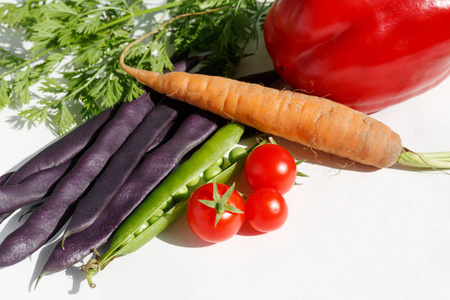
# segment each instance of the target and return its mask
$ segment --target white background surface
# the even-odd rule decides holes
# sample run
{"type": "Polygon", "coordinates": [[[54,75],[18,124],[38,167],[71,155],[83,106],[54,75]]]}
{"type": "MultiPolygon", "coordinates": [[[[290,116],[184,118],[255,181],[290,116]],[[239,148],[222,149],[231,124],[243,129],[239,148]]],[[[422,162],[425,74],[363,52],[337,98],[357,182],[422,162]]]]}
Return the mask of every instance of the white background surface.
{"type": "MultiPolygon", "coordinates": [[[[318,152],[318,157],[301,146],[278,139],[296,158],[309,160],[298,168],[311,177],[299,179],[303,184],[294,187],[286,196],[290,211],[288,221],[281,230],[267,234],[257,234],[245,225],[239,234],[227,242],[211,245],[199,241],[190,231],[184,216],[159,236],[137,252],[115,260],[94,278],[98,288],[90,289],[78,265],[62,272],[43,278],[35,291],[34,284],[51,247],[44,248],[18,264],[0,270],[0,286],[3,295],[36,299],[80,299],[87,297],[102,299],[226,299],[333,299],[392,299],[399,300],[450,299],[450,175],[435,171],[413,171],[397,166],[381,170],[358,166],[342,169],[337,165],[343,161],[318,152]]],[[[431,91],[373,115],[399,133],[406,147],[418,152],[437,151],[450,151],[450,78],[431,91]]],[[[0,174],[15,169],[31,155],[56,138],[45,126],[24,124],[18,127],[14,119],[15,111],[3,110],[0,114],[0,174]]],[[[258,56],[244,62],[243,73],[270,67],[266,54],[262,48],[258,56]]],[[[0,240],[19,225],[15,215],[0,225],[0,240]]],[[[241,175],[237,177],[237,187],[245,192],[249,190],[241,175]]]]}

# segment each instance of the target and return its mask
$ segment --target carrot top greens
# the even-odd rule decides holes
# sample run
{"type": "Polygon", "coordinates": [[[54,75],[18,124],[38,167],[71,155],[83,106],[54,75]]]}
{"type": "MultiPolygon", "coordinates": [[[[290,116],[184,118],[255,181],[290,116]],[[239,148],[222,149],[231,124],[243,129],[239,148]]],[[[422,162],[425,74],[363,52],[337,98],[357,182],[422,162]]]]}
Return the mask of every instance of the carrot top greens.
{"type": "Polygon", "coordinates": [[[180,20],[169,25],[155,36],[152,43],[136,46],[129,53],[127,60],[135,66],[160,72],[172,66],[169,57],[188,51],[207,55],[203,67],[214,66],[218,75],[232,76],[241,58],[248,54],[249,44],[258,40],[258,27],[261,26],[270,3],[253,0],[173,0],[163,1],[158,5],[148,9],[141,0],[123,1],[55,1],[19,0],[14,3],[0,3],[0,30],[4,44],[0,44],[0,108],[8,107],[17,110],[19,118],[31,122],[44,122],[58,134],[64,134],[76,124],[90,118],[116,103],[136,98],[143,91],[141,85],[121,70],[118,63],[119,56],[125,46],[135,39],[135,32],[141,30],[147,31],[168,18],[182,14],[220,7],[228,8],[208,14],[180,20]],[[19,43],[7,41],[16,40],[20,36],[19,43]]]}

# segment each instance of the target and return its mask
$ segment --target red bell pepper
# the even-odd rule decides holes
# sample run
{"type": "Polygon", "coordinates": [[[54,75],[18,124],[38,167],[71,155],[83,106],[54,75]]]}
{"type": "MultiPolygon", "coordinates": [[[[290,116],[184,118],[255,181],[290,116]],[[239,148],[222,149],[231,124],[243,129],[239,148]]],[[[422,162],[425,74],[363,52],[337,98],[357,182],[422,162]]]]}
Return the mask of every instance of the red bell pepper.
{"type": "Polygon", "coordinates": [[[277,0],[268,13],[264,26],[264,36],[267,49],[277,71],[284,80],[295,89],[337,101],[367,113],[371,113],[405,100],[432,88],[446,78],[450,73],[450,1],[445,0],[277,0]]]}

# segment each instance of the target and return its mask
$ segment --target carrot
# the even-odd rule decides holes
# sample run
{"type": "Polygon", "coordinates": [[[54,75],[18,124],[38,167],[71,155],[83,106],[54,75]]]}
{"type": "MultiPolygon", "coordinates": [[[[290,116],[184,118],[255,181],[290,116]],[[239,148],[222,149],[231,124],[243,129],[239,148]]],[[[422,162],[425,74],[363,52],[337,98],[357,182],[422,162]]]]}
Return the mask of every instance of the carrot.
{"type": "Polygon", "coordinates": [[[185,15],[181,15],[164,23],[149,33],[129,44],[122,52],[119,62],[122,69],[143,84],[160,93],[165,94],[171,98],[183,101],[226,118],[255,128],[263,132],[281,137],[321,151],[345,158],[356,162],[381,168],[390,167],[397,162],[417,167],[450,168],[449,154],[445,153],[444,158],[434,162],[435,156],[431,154],[429,160],[427,154],[418,155],[403,147],[400,136],[383,123],[363,113],[327,99],[291,91],[270,88],[222,77],[180,72],[173,72],[162,74],[156,72],[137,69],[125,64],[125,58],[126,54],[130,48],[156,32],[161,28],[176,19],[207,12],[202,12],[185,15]]]}

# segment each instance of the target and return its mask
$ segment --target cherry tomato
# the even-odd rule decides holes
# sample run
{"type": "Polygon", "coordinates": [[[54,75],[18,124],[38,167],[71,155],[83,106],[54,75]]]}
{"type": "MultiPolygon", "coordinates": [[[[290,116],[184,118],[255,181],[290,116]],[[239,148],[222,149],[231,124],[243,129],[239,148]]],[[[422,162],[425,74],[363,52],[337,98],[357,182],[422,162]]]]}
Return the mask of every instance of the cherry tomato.
{"type": "Polygon", "coordinates": [[[234,236],[240,230],[245,219],[245,204],[243,199],[234,189],[234,184],[231,188],[226,185],[218,183],[208,183],[199,187],[191,196],[188,202],[187,209],[187,220],[191,229],[197,236],[203,240],[211,243],[215,243],[227,240],[234,236]],[[216,193],[214,191],[214,184],[217,188],[216,193]],[[233,191],[230,193],[230,188],[233,191]]]}
{"type": "Polygon", "coordinates": [[[246,216],[247,220],[252,227],[258,231],[263,232],[270,232],[278,229],[284,225],[288,216],[288,209],[287,204],[282,194],[275,190],[266,188],[267,189],[261,189],[254,192],[249,196],[246,202],[246,216]]]}
{"type": "Polygon", "coordinates": [[[250,187],[255,191],[262,188],[273,188],[283,194],[287,193],[291,189],[295,182],[297,174],[297,167],[294,159],[288,151],[280,145],[272,144],[265,144],[258,147],[251,152],[247,158],[244,169],[245,177],[250,187]]]}

